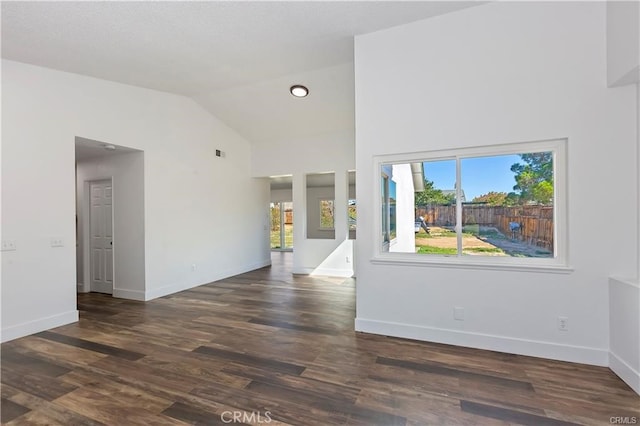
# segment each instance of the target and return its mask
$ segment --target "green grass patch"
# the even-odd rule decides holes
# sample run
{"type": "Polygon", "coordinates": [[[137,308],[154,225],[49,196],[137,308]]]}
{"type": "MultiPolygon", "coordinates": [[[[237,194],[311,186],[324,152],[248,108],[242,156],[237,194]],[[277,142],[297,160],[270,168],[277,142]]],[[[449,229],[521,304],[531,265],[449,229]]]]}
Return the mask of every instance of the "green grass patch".
{"type": "Polygon", "coordinates": [[[498,238],[499,237],[503,237],[503,235],[498,231],[494,229],[488,229],[484,230],[481,230],[478,235],[490,237],[494,237],[498,238]]]}
{"type": "MultiPolygon", "coordinates": [[[[271,229],[270,236],[271,249],[280,249],[280,231],[279,227],[274,228],[276,229],[271,229]]],[[[293,224],[285,224],[285,247],[289,247],[289,248],[293,246],[293,224]]]]}
{"type": "Polygon", "coordinates": [[[455,238],[457,234],[453,231],[451,231],[446,229],[438,228],[436,229],[431,229],[429,234],[428,234],[423,230],[421,229],[416,235],[416,237],[422,238],[445,237],[451,237],[455,238]]]}
{"type": "Polygon", "coordinates": [[[429,246],[420,246],[418,249],[417,253],[422,254],[433,254],[452,255],[456,255],[457,253],[457,249],[455,248],[445,248],[429,246]]]}
{"type": "Polygon", "coordinates": [[[484,253],[503,253],[505,252],[501,249],[496,247],[473,247],[471,248],[465,248],[464,247],[463,252],[484,253]]]}
{"type": "MultiPolygon", "coordinates": [[[[452,255],[457,255],[457,248],[447,248],[428,246],[419,246],[417,253],[422,254],[429,254],[452,255]]],[[[463,249],[463,253],[504,253],[503,249],[492,247],[494,248],[486,247],[474,247],[472,248],[467,248],[463,249]]]]}

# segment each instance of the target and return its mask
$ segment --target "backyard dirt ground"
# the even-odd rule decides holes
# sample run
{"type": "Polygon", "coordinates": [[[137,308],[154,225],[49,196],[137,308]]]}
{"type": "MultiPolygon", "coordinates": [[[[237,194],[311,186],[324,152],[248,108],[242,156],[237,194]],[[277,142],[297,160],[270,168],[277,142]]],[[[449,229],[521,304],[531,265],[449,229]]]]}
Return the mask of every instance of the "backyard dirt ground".
{"type": "MultiPolygon", "coordinates": [[[[457,240],[455,237],[443,236],[433,236],[435,237],[425,238],[416,237],[416,246],[427,245],[442,248],[457,248],[457,240]]],[[[495,248],[495,246],[474,236],[468,236],[464,235],[462,240],[463,240],[463,248],[495,248]]]]}
{"type": "MultiPolygon", "coordinates": [[[[469,255],[498,256],[539,257],[549,257],[551,253],[538,247],[529,245],[523,242],[505,237],[494,228],[487,228],[482,231],[490,230],[493,236],[478,236],[467,234],[463,234],[462,243],[463,249],[500,249],[505,252],[484,252],[479,250],[478,252],[469,251],[464,253],[469,255]]],[[[434,226],[430,228],[430,236],[427,237],[422,229],[416,236],[416,246],[428,246],[440,248],[455,249],[457,246],[457,240],[454,233],[449,229],[434,226]]]]}

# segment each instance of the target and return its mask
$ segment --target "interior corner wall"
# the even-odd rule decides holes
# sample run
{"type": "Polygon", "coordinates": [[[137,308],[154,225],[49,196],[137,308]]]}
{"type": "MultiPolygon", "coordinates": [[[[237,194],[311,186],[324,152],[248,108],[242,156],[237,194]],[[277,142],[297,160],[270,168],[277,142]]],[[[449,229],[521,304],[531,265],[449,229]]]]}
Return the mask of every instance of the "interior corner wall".
{"type": "Polygon", "coordinates": [[[322,269],[328,274],[338,274],[350,276],[353,272],[353,253],[352,244],[345,240],[348,236],[346,213],[348,198],[347,171],[355,169],[354,144],[353,130],[323,134],[301,139],[285,140],[257,143],[252,146],[252,175],[258,177],[292,175],[292,194],[294,221],[293,238],[294,242],[293,255],[293,273],[303,274],[312,273],[331,257],[330,268],[322,269]],[[344,210],[343,224],[336,222],[336,238],[328,240],[307,238],[307,207],[306,174],[335,172],[335,183],[336,215],[343,215],[340,211],[344,210]],[[345,188],[340,187],[344,182],[345,188]]]}
{"type": "Polygon", "coordinates": [[[80,136],[144,151],[145,269],[145,300],[151,299],[269,264],[269,189],[267,180],[251,178],[250,143],[189,99],[184,97],[25,64],[2,60],[2,237],[16,241],[17,251],[2,253],[2,340],[8,340],[76,320],[75,179],[75,137],[80,136]],[[51,248],[51,237],[63,239],[64,247],[51,248]],[[215,157],[215,149],[225,151],[225,157],[215,157]]]}
{"type": "MultiPolygon", "coordinates": [[[[640,394],[640,270],[637,270],[635,277],[611,277],[609,281],[609,328],[610,332],[609,363],[610,368],[628,384],[636,393],[640,394]]],[[[640,83],[636,83],[635,87],[637,94],[636,112],[637,116],[636,144],[637,166],[637,188],[640,188],[640,83]]],[[[638,237],[638,265],[640,268],[640,233],[638,237]]],[[[635,215],[640,215],[640,201],[635,215]]],[[[636,218],[640,223],[640,216],[636,218]]]]}
{"type": "MultiPolygon", "coordinates": [[[[640,233],[636,238],[638,258],[636,276],[612,276],[609,281],[609,330],[610,334],[609,367],[640,395],[640,233]]],[[[626,85],[635,85],[636,94],[636,169],[637,179],[636,194],[640,192],[640,2],[607,1],[607,73],[609,87],[618,87],[626,85]]],[[[640,222],[640,199],[636,209],[636,223],[640,222]]]]}
{"type": "Polygon", "coordinates": [[[606,1],[607,43],[607,80],[609,87],[618,86],[640,82],[640,2],[634,1],[611,1],[606,1]]]}
{"type": "Polygon", "coordinates": [[[631,87],[606,88],[606,5],[602,2],[495,2],[355,38],[357,199],[360,210],[374,212],[377,190],[372,163],[373,156],[563,138],[568,138],[568,242],[571,273],[557,273],[374,264],[374,222],[371,214],[360,214],[356,244],[358,280],[356,330],[598,365],[608,365],[609,328],[608,277],[633,275],[638,268],[637,217],[638,196],[635,127],[635,89],[631,87]],[[558,316],[569,317],[570,331],[558,330],[558,316]],[[465,321],[453,320],[453,307],[465,308],[465,321]]]}
{"type": "Polygon", "coordinates": [[[137,300],[145,300],[144,201],[144,152],[134,152],[107,156],[78,162],[76,166],[77,186],[76,198],[77,210],[77,273],[78,287],[82,282],[84,289],[90,289],[89,271],[85,269],[85,263],[89,263],[89,249],[85,240],[89,226],[89,216],[90,192],[85,192],[88,188],[87,182],[111,178],[113,191],[113,233],[114,279],[113,296],[137,300]]]}

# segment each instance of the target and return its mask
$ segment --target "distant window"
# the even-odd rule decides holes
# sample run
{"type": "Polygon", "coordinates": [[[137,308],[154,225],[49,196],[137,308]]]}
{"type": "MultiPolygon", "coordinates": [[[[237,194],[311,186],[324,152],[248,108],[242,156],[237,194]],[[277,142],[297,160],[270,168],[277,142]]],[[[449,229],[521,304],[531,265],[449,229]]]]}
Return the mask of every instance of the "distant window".
{"type": "Polygon", "coordinates": [[[356,230],[357,222],[357,213],[356,200],[354,199],[349,199],[348,202],[347,210],[348,214],[348,226],[350,231],[354,231],[356,230]]]}
{"type": "Polygon", "coordinates": [[[330,200],[320,199],[320,229],[334,229],[334,200],[330,200]]]}
{"type": "MultiPolygon", "coordinates": [[[[405,214],[399,221],[414,220],[413,233],[397,235],[399,239],[415,238],[415,244],[397,244],[416,261],[438,259],[451,262],[557,266],[566,266],[566,199],[565,140],[557,140],[412,154],[377,157],[376,167],[381,176],[380,199],[382,236],[379,246],[382,257],[388,260],[407,256],[389,252],[389,244],[396,236],[395,203],[413,199],[414,205],[403,206],[402,211],[415,211],[415,217],[410,219],[405,214]],[[412,185],[406,183],[395,188],[392,171],[398,165],[408,166],[417,164],[423,175],[418,179],[414,172],[412,185]]],[[[398,229],[406,229],[412,225],[398,223],[398,229]]]]}

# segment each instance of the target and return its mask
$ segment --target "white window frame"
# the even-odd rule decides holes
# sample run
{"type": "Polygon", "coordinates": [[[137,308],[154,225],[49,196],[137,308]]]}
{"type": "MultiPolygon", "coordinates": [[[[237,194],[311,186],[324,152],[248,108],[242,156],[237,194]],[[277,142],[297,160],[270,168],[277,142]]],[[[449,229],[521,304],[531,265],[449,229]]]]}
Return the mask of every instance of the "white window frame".
{"type": "MultiPolygon", "coordinates": [[[[379,264],[484,269],[568,273],[573,270],[569,265],[567,209],[568,205],[567,176],[568,169],[567,154],[567,138],[541,141],[504,144],[454,149],[374,156],[373,161],[375,185],[374,211],[382,212],[382,198],[380,180],[383,166],[394,164],[444,160],[456,160],[456,181],[460,183],[460,160],[468,158],[543,152],[553,152],[554,192],[554,258],[531,258],[463,255],[459,249],[457,255],[447,255],[388,252],[384,250],[381,233],[382,221],[379,213],[374,216],[374,225],[375,247],[371,263],[379,264]]],[[[456,232],[460,231],[461,214],[462,204],[457,202],[457,217],[456,232]]],[[[457,191],[460,192],[463,184],[457,186],[457,191]]],[[[460,193],[455,199],[460,200],[460,193]]]]}

